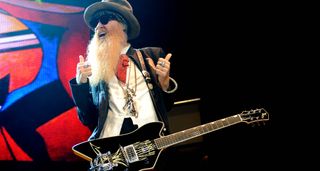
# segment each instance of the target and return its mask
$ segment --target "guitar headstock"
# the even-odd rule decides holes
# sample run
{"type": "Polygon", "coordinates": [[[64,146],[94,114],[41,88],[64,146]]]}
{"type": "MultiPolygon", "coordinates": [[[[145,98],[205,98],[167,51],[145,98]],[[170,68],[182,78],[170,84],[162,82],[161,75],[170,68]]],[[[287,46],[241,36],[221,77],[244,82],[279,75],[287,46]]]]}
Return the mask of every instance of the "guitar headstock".
{"type": "Polygon", "coordinates": [[[244,111],[240,114],[239,114],[243,122],[245,122],[249,124],[255,122],[268,121],[269,119],[269,114],[265,109],[261,108],[259,109],[252,110],[246,111],[244,111]]]}

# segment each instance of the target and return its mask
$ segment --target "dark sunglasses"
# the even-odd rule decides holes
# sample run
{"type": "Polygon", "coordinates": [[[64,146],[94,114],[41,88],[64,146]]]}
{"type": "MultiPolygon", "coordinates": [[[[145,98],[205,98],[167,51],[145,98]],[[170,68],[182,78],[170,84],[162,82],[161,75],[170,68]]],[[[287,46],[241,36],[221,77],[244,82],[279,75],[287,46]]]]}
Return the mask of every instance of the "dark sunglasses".
{"type": "Polygon", "coordinates": [[[109,21],[114,20],[118,21],[125,24],[125,20],[119,15],[118,15],[111,13],[107,15],[103,15],[96,19],[91,22],[91,25],[95,28],[98,24],[99,22],[104,25],[108,23],[109,21]]]}

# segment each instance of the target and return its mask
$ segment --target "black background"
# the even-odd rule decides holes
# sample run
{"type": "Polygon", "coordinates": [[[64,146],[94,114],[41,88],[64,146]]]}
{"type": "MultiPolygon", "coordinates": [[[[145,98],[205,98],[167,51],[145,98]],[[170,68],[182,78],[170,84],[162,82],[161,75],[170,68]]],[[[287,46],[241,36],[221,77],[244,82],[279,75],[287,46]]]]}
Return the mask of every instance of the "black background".
{"type": "Polygon", "coordinates": [[[277,4],[255,3],[221,3],[196,1],[166,1],[145,1],[142,6],[139,1],[134,2],[137,16],[140,20],[142,33],[139,40],[134,41],[134,45],[160,46],[173,54],[171,59],[172,75],[179,82],[179,89],[177,93],[177,100],[181,100],[201,97],[200,110],[202,123],[206,123],[251,109],[264,108],[270,113],[270,121],[257,125],[236,125],[208,135],[204,136],[204,143],[199,145],[199,149],[179,154],[179,149],[169,149],[170,167],[176,167],[186,170],[198,169],[202,170],[215,168],[256,170],[265,169],[275,169],[277,164],[283,166],[284,162],[280,159],[287,156],[288,148],[282,140],[283,130],[274,128],[277,116],[281,115],[280,108],[281,103],[287,91],[283,83],[284,79],[288,79],[280,70],[285,68],[282,62],[283,54],[282,16],[278,15],[279,8],[277,4]],[[201,155],[209,157],[204,160],[201,155]]]}

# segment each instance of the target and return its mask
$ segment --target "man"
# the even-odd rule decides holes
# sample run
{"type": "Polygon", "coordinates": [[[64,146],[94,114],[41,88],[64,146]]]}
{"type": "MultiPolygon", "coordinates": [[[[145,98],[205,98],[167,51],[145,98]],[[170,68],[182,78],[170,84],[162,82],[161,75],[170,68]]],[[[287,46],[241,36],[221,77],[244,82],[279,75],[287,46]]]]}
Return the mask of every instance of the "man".
{"type": "Polygon", "coordinates": [[[80,54],[76,77],[70,81],[74,101],[77,107],[79,118],[83,124],[87,126],[93,131],[89,140],[114,136],[130,132],[147,123],[157,121],[161,121],[165,124],[164,133],[168,132],[168,122],[167,113],[173,105],[173,93],[177,88],[177,83],[169,76],[170,70],[170,62],[171,54],[165,54],[161,48],[151,47],[136,49],[133,48],[128,41],[138,37],[140,30],[140,24],[133,14],[132,7],[126,0],[103,0],[87,7],[84,13],[84,19],[89,28],[95,32],[88,46],[87,53],[87,60],[80,54]]]}

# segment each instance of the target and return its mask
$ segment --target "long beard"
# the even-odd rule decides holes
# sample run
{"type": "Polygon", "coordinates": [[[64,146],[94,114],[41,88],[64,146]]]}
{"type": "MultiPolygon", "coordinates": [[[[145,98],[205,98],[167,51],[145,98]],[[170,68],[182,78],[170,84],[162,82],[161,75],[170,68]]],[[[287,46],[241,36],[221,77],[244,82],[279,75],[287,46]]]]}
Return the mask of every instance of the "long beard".
{"type": "Polygon", "coordinates": [[[123,26],[119,23],[108,26],[107,34],[104,38],[99,38],[97,31],[94,36],[90,42],[88,46],[88,60],[91,65],[92,70],[92,74],[89,79],[91,85],[95,86],[101,81],[108,83],[115,75],[117,67],[118,61],[121,51],[127,42],[127,36],[123,30],[123,26]]]}

